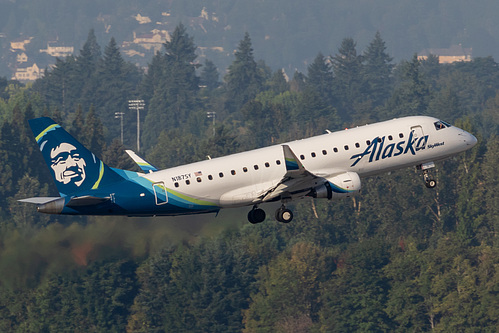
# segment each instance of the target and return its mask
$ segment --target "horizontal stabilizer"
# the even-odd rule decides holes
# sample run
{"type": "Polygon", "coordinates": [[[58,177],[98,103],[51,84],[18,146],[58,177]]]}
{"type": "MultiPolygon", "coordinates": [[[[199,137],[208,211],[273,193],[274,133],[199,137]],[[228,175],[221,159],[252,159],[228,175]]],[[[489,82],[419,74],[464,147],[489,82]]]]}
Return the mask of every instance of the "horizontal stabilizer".
{"type": "Polygon", "coordinates": [[[66,207],[76,207],[87,206],[96,205],[107,201],[110,200],[110,197],[99,197],[87,196],[84,196],[80,197],[75,197],[71,198],[69,202],[66,205],[66,207]]]}
{"type": "Polygon", "coordinates": [[[154,172],[159,170],[154,166],[136,154],[134,151],[130,150],[126,150],[126,152],[141,169],[146,172],[154,172]]]}
{"type": "Polygon", "coordinates": [[[30,203],[40,205],[45,204],[52,201],[59,199],[61,197],[33,197],[31,198],[21,199],[17,201],[21,202],[30,203]]]}

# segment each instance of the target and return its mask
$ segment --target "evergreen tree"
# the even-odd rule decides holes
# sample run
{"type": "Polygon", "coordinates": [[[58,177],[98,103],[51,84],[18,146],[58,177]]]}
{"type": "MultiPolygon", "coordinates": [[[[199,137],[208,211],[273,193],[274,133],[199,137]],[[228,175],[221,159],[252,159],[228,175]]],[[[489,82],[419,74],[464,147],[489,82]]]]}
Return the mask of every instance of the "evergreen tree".
{"type": "Polygon", "coordinates": [[[384,41],[382,40],[381,35],[378,31],[364,53],[363,58],[364,63],[363,70],[363,94],[366,94],[365,98],[371,100],[372,106],[375,107],[383,105],[388,98],[391,90],[391,77],[393,66],[391,63],[393,59],[386,52],[386,46],[384,41]]]}
{"type": "Polygon", "coordinates": [[[334,76],[334,86],[333,88],[335,99],[338,103],[338,109],[340,117],[344,120],[350,120],[352,117],[352,113],[355,113],[356,103],[360,103],[362,99],[361,91],[363,90],[361,76],[363,71],[362,64],[363,57],[357,54],[356,45],[355,41],[351,38],[345,38],[342,42],[337,54],[331,57],[332,65],[334,76]]]}
{"type": "Polygon", "coordinates": [[[147,79],[151,81],[145,84],[153,87],[154,94],[150,101],[145,121],[145,126],[149,129],[144,136],[144,142],[146,147],[155,144],[158,136],[162,130],[174,128],[186,123],[193,113],[199,106],[197,93],[199,89],[199,79],[196,75],[196,68],[199,66],[194,63],[197,57],[195,53],[196,47],[193,42],[193,38],[188,35],[183,24],[179,24],[175,29],[170,40],[164,44],[165,53],[155,57],[147,79]],[[151,73],[152,69],[157,72],[151,73]]]}
{"type": "Polygon", "coordinates": [[[314,60],[312,64],[308,66],[307,82],[307,87],[316,91],[324,103],[332,104],[333,102],[332,96],[333,82],[333,74],[331,68],[331,66],[328,61],[323,55],[322,53],[319,53],[314,60]]]}
{"type": "Polygon", "coordinates": [[[206,86],[207,90],[210,91],[218,87],[219,85],[219,74],[217,69],[214,63],[206,58],[200,77],[200,83],[204,86],[206,86]]]}
{"type": "Polygon", "coordinates": [[[96,35],[95,37],[94,29],[91,29],[88,34],[87,40],[84,44],[79,56],[77,57],[78,63],[80,67],[80,71],[83,77],[87,79],[91,77],[95,71],[101,59],[101,50],[100,46],[97,42],[96,35]]]}
{"type": "Polygon", "coordinates": [[[251,40],[249,34],[246,32],[243,40],[241,40],[235,53],[235,59],[228,69],[228,74],[224,77],[227,85],[228,103],[229,103],[228,107],[231,112],[239,111],[243,105],[255,97],[259,93],[262,88],[263,80],[261,75],[258,70],[257,64],[254,58],[251,40]]]}
{"type": "Polygon", "coordinates": [[[104,133],[103,126],[99,118],[96,116],[94,107],[91,106],[86,118],[82,133],[83,137],[80,139],[84,146],[97,156],[101,158],[103,151],[105,151],[106,146],[104,138],[104,133]]]}
{"type": "Polygon", "coordinates": [[[83,134],[83,132],[85,121],[83,114],[83,110],[81,105],[80,103],[77,107],[74,117],[71,123],[71,127],[69,129],[69,133],[74,137],[76,137],[83,134]]]}
{"type": "Polygon", "coordinates": [[[411,115],[420,115],[426,113],[431,96],[431,91],[421,71],[421,64],[417,57],[416,53],[410,61],[403,61],[397,71],[396,87],[392,95],[387,103],[387,113],[386,117],[397,117],[411,115]]]}

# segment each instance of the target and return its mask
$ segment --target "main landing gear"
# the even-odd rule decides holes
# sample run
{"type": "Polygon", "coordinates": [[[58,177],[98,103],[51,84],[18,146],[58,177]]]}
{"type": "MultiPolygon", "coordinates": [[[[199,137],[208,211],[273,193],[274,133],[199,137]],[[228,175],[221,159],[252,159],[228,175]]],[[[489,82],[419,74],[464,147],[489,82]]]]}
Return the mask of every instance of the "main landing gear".
{"type": "Polygon", "coordinates": [[[266,214],[264,210],[259,208],[255,205],[252,209],[248,214],[248,221],[253,224],[255,224],[263,222],[265,220],[266,214]]]}
{"type": "Polygon", "coordinates": [[[436,187],[437,183],[435,179],[430,175],[429,169],[430,169],[436,166],[433,162],[428,162],[430,163],[425,163],[417,166],[416,168],[423,171],[423,177],[425,184],[426,188],[432,188],[436,187]]]}
{"type": "MultiPolygon", "coordinates": [[[[264,210],[259,208],[255,205],[252,209],[248,214],[248,221],[253,224],[261,223],[265,220],[266,214],[264,210]]],[[[280,222],[284,223],[288,223],[292,221],[293,217],[292,211],[286,208],[284,203],[280,208],[276,210],[275,215],[275,219],[280,222]]]]}
{"type": "Polygon", "coordinates": [[[275,215],[275,219],[280,222],[284,223],[288,223],[292,221],[293,217],[293,215],[292,211],[288,209],[283,205],[278,209],[276,210],[275,215]]]}

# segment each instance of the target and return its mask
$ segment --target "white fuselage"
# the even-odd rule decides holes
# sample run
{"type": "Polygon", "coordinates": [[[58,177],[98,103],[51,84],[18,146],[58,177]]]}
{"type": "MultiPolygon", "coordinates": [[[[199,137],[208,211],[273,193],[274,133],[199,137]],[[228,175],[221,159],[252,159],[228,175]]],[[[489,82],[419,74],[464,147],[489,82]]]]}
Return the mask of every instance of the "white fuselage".
{"type": "MultiPolygon", "coordinates": [[[[303,165],[305,169],[319,177],[326,177],[347,172],[356,172],[361,178],[397,169],[441,160],[468,149],[477,142],[475,137],[467,132],[454,126],[437,129],[435,124],[439,119],[423,116],[412,116],[353,128],[286,143],[303,165]]],[[[163,182],[166,187],[190,197],[210,201],[221,207],[234,207],[261,203],[261,197],[268,189],[277,185],[286,173],[282,144],[268,147],[194,163],[141,175],[154,183],[163,182]]],[[[314,186],[305,183],[304,188],[314,186]]]]}

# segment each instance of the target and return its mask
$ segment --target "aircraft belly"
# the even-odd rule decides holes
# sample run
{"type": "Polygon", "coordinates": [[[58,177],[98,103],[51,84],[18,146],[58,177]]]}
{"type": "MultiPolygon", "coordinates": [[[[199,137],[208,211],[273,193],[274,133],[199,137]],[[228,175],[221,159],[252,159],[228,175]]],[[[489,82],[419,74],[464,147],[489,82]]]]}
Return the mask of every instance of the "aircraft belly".
{"type": "Polygon", "coordinates": [[[278,183],[275,181],[269,181],[267,182],[261,183],[257,186],[253,185],[250,185],[228,191],[221,195],[219,202],[221,207],[236,207],[248,205],[259,202],[259,198],[267,192],[267,191],[278,183]]]}

